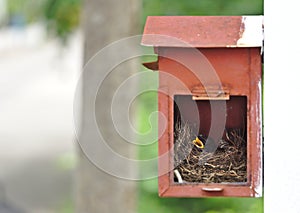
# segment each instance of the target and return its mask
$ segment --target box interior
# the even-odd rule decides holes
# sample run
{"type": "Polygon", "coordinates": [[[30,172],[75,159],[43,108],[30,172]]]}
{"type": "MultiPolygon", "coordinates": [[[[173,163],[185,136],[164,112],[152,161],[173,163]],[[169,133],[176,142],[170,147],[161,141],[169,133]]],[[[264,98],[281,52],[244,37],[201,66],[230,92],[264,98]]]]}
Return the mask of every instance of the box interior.
{"type": "Polygon", "coordinates": [[[230,100],[193,100],[191,95],[174,95],[174,116],[173,120],[174,138],[174,183],[243,183],[247,182],[247,96],[230,96],[230,100]],[[212,118],[215,122],[223,123],[222,132],[220,133],[221,137],[217,139],[213,137],[212,118]],[[208,149],[213,144],[215,149],[208,149]]]}

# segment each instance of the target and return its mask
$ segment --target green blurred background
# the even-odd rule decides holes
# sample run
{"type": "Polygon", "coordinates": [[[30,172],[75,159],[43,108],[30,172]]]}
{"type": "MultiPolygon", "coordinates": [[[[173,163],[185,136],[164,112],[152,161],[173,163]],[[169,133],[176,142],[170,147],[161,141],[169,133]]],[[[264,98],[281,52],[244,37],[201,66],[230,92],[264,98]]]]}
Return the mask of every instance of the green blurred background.
{"type": "MultiPolygon", "coordinates": [[[[2,25],[24,26],[29,23],[36,22],[43,22],[47,28],[48,36],[59,38],[63,44],[67,44],[69,36],[80,27],[80,13],[83,3],[79,0],[8,0],[8,18],[2,25]]],[[[143,213],[163,212],[166,213],[200,212],[207,213],[256,213],[263,212],[263,199],[243,198],[158,198],[157,178],[149,180],[141,181],[138,184],[139,195],[138,198],[138,212],[143,213]]],[[[263,0],[254,0],[250,1],[246,0],[196,0],[143,0],[141,18],[141,34],[147,16],[154,15],[259,15],[263,14],[263,0]]],[[[146,132],[151,129],[156,130],[157,119],[155,116],[151,123],[155,125],[153,126],[147,122],[151,113],[157,111],[157,98],[155,92],[148,92],[139,97],[138,119],[139,129],[142,132],[146,132]]],[[[157,155],[157,143],[148,146],[139,148],[139,155],[141,159],[155,158],[157,155]]],[[[73,212],[70,202],[62,212],[73,212]]],[[[153,78],[148,80],[153,84],[157,84],[157,76],[153,75],[153,78]]],[[[154,60],[150,56],[142,59],[143,61],[154,60]]],[[[157,130],[152,132],[157,135],[157,130]]]]}
{"type": "MultiPolygon", "coordinates": [[[[82,0],[37,0],[39,1],[31,0],[7,0],[9,17],[7,21],[8,24],[27,24],[32,22],[41,21],[45,23],[51,35],[57,36],[64,41],[66,41],[68,37],[73,31],[79,27],[80,23],[80,12],[82,4],[82,0]]],[[[254,0],[250,1],[246,0],[187,0],[183,1],[179,0],[142,0],[141,27],[141,33],[147,16],[156,15],[263,15],[263,0],[254,0]]]]}

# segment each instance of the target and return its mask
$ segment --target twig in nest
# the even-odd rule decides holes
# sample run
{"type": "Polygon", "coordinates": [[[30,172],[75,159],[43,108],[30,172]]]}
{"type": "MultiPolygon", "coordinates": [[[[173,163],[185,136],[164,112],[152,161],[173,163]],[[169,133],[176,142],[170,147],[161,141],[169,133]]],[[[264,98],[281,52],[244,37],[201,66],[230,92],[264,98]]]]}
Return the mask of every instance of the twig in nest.
{"type": "Polygon", "coordinates": [[[174,154],[175,165],[179,165],[183,160],[187,158],[187,157],[190,153],[191,149],[192,149],[193,145],[190,141],[190,139],[192,136],[192,132],[188,124],[186,123],[185,123],[182,125],[178,122],[176,126],[175,127],[175,139],[174,150],[175,156],[174,154]]]}
{"type": "Polygon", "coordinates": [[[219,167],[220,166],[216,166],[208,163],[203,164],[206,166],[209,166],[213,168],[219,167]]]}

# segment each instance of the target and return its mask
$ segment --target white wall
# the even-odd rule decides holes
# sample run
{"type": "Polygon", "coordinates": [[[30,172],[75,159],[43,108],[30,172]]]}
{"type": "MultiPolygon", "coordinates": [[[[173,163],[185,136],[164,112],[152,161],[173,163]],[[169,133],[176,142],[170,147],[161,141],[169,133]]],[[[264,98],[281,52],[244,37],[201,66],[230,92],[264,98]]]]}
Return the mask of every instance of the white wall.
{"type": "Polygon", "coordinates": [[[300,206],[300,139],[300,74],[300,49],[299,40],[300,36],[299,25],[299,9],[292,0],[280,1],[265,0],[265,85],[265,96],[264,110],[265,120],[264,124],[265,128],[265,168],[264,190],[265,196],[265,213],[290,212],[299,212],[300,206]]]}

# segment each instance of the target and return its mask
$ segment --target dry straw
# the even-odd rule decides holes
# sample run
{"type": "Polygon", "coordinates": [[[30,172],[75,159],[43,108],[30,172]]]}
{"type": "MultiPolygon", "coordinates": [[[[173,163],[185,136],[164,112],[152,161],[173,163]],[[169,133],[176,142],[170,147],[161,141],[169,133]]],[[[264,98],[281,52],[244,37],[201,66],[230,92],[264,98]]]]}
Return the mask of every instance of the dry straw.
{"type": "Polygon", "coordinates": [[[182,178],[183,182],[217,183],[247,182],[247,146],[244,134],[244,130],[240,129],[235,129],[227,130],[223,139],[219,141],[218,148],[215,152],[211,153],[197,147],[192,142],[197,135],[193,134],[191,127],[188,123],[181,124],[178,122],[175,127],[174,160],[175,168],[178,172],[175,176],[175,181],[178,182],[178,177],[182,178]]]}

